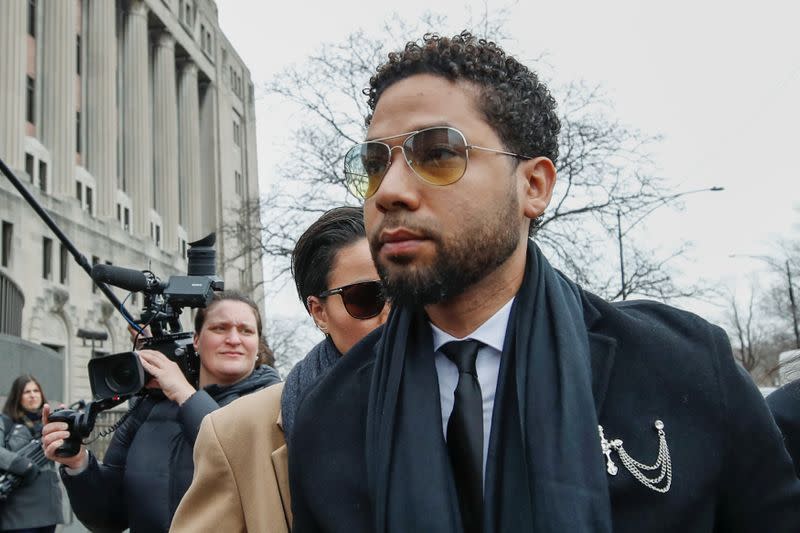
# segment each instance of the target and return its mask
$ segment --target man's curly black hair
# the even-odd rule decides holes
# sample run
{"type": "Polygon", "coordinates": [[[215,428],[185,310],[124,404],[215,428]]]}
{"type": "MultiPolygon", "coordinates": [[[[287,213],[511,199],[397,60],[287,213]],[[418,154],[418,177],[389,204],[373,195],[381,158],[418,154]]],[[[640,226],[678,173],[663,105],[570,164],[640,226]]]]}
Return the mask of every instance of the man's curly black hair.
{"type": "Polygon", "coordinates": [[[558,153],[558,138],[560,122],[556,113],[556,104],[547,87],[540,81],[535,73],[508,55],[495,42],[479,39],[466,30],[450,38],[432,34],[425,34],[421,43],[413,41],[407,43],[403,51],[390,53],[387,62],[378,67],[376,74],[370,80],[370,86],[364,90],[371,112],[366,121],[368,126],[382,93],[394,83],[416,74],[434,74],[454,82],[462,80],[472,82],[479,89],[477,106],[509,151],[532,157],[546,156],[556,164],[558,153]]]}

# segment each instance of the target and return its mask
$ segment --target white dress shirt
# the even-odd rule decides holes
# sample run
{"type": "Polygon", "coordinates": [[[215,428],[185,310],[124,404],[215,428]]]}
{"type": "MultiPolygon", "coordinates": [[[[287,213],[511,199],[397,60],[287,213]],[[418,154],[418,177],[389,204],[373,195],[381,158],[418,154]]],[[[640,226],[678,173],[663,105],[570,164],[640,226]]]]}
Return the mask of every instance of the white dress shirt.
{"type": "Polygon", "coordinates": [[[485,482],[486,465],[494,402],[504,341],[512,304],[513,298],[474,331],[462,339],[455,338],[429,322],[432,330],[433,344],[435,355],[435,364],[439,385],[443,432],[446,440],[448,421],[453,409],[455,389],[458,381],[458,371],[456,365],[439,350],[446,342],[473,339],[484,343],[477,355],[476,368],[482,396],[483,418],[483,474],[485,482]]]}

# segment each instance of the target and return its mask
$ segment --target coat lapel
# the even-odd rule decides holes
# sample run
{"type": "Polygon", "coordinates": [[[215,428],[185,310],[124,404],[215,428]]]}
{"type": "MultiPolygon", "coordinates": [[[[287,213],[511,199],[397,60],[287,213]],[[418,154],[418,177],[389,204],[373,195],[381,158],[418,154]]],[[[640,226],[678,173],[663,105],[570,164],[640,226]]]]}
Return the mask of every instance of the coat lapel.
{"type": "Polygon", "coordinates": [[[584,311],[584,317],[587,329],[591,360],[592,378],[592,390],[597,414],[599,419],[601,413],[614,362],[617,343],[616,339],[599,332],[593,330],[602,316],[601,312],[589,301],[585,292],[582,296],[584,311]]]}
{"type": "MultiPolygon", "coordinates": [[[[283,445],[274,450],[271,454],[271,461],[281,499],[287,526],[290,531],[293,523],[293,517],[291,507],[291,500],[289,487],[288,460],[288,453],[286,444],[284,442],[283,445]]],[[[280,441],[283,442],[283,436],[282,413],[279,412],[278,417],[273,428],[274,434],[281,436],[280,441]]]]}

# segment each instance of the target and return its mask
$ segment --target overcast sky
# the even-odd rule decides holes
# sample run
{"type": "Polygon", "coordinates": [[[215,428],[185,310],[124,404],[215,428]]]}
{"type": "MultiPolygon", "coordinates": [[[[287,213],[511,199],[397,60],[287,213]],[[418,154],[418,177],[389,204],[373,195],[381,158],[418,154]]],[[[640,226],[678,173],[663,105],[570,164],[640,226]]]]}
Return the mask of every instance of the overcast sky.
{"type": "MultiPolygon", "coordinates": [[[[659,208],[642,226],[653,241],[666,243],[693,242],[691,262],[683,268],[688,277],[718,279],[735,286],[748,285],[748,272],[763,270],[766,265],[729,254],[770,254],[771,243],[782,236],[800,235],[798,148],[800,124],[800,9],[797,2],[768,0],[759,2],[701,1],[644,2],[638,1],[576,1],[524,2],[511,7],[507,32],[513,39],[499,44],[523,61],[544,55],[552,68],[542,74],[553,85],[579,79],[603,86],[621,122],[664,139],[656,147],[656,171],[673,182],[676,192],[721,185],[725,192],[687,195],[683,212],[659,208]]],[[[290,63],[301,62],[324,41],[339,41],[356,28],[377,26],[395,14],[405,19],[417,19],[432,3],[418,0],[398,2],[311,1],[274,3],[251,0],[218,0],[220,26],[250,70],[257,88],[290,63]]],[[[259,169],[263,192],[269,186],[274,166],[283,156],[281,142],[291,125],[278,104],[262,99],[256,103],[259,169]]],[[[438,12],[453,13],[443,33],[453,33],[464,27],[465,13],[483,11],[484,2],[439,0],[438,12]]],[[[715,313],[703,304],[688,302],[683,305],[706,315],[715,313]]],[[[510,4],[489,2],[489,10],[510,4]]],[[[290,312],[303,312],[299,304],[290,312]]]]}

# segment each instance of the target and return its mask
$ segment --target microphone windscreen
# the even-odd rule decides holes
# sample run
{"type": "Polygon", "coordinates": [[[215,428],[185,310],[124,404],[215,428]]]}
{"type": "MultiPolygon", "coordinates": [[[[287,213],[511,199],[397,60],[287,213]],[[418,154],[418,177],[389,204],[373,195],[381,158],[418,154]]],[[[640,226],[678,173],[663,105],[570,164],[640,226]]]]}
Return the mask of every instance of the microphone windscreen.
{"type": "Polygon", "coordinates": [[[133,292],[141,291],[147,288],[148,284],[148,277],[142,272],[137,270],[102,264],[97,264],[92,267],[91,274],[92,279],[96,281],[106,283],[133,292]]]}

